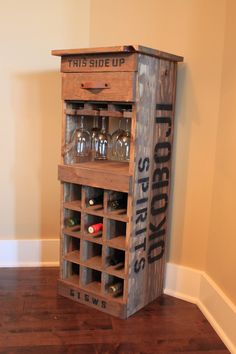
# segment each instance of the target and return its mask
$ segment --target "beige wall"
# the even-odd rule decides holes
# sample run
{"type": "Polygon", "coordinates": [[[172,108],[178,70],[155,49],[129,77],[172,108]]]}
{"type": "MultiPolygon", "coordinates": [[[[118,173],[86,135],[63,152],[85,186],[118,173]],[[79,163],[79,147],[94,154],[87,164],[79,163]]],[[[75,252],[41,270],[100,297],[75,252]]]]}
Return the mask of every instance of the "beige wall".
{"type": "Polygon", "coordinates": [[[223,60],[222,81],[220,107],[217,140],[212,203],[210,232],[209,237],[207,255],[207,272],[219,285],[226,294],[236,303],[236,219],[235,215],[236,209],[236,164],[235,160],[236,148],[236,70],[235,62],[236,54],[236,44],[235,40],[236,30],[236,24],[235,20],[236,12],[236,4],[235,0],[229,0],[227,3],[227,9],[224,56],[223,60]]]}
{"type": "Polygon", "coordinates": [[[125,1],[91,0],[91,16],[90,45],[95,46],[139,43],[185,56],[185,65],[179,65],[178,76],[175,149],[173,193],[170,227],[170,248],[169,261],[206,271],[232,301],[236,304],[236,284],[234,280],[236,272],[235,252],[236,246],[236,225],[234,221],[234,213],[236,209],[236,165],[234,161],[236,121],[235,117],[236,105],[236,71],[235,67],[236,47],[235,41],[236,31],[236,0],[173,0],[125,1]]]}
{"type": "Polygon", "coordinates": [[[52,0],[48,1],[24,0],[20,1],[10,0],[1,3],[0,20],[0,34],[1,52],[0,56],[1,68],[0,93],[1,101],[0,107],[1,127],[0,131],[1,137],[0,159],[1,163],[0,184],[0,239],[40,238],[59,237],[59,184],[57,180],[57,165],[60,153],[60,136],[61,114],[59,59],[50,55],[51,48],[82,47],[89,45],[89,0],[52,0]]]}
{"type": "Polygon", "coordinates": [[[90,42],[92,46],[139,43],[185,56],[185,65],[179,65],[179,76],[177,94],[176,136],[174,170],[174,192],[171,224],[170,261],[199,269],[204,269],[209,228],[210,212],[214,170],[214,160],[216,144],[217,126],[220,95],[220,84],[224,38],[225,0],[153,0],[143,1],[131,0],[127,1],[91,0],[91,17],[90,42]]]}

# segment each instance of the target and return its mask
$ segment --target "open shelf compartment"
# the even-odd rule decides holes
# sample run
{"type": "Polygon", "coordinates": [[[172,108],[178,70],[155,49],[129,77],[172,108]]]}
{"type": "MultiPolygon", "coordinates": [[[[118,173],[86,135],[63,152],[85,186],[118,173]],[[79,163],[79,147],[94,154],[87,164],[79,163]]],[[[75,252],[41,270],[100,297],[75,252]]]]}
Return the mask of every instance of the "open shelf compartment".
{"type": "Polygon", "coordinates": [[[72,285],[79,287],[80,285],[80,265],[66,260],[63,260],[63,272],[62,279],[68,283],[69,283],[72,285]]]}
{"type": "Polygon", "coordinates": [[[107,219],[107,229],[106,236],[107,244],[112,247],[122,250],[126,250],[126,230],[127,224],[124,222],[111,219],[107,219]]]}
{"type": "Polygon", "coordinates": [[[106,296],[112,300],[114,300],[122,302],[124,301],[124,289],[125,283],[124,279],[118,277],[113,275],[107,274],[104,277],[105,286],[105,290],[106,296]]]}
{"type": "Polygon", "coordinates": [[[81,207],[82,193],[82,187],[80,184],[70,183],[64,183],[64,206],[65,208],[77,211],[80,211],[82,206],[81,207]]]}
{"type": "Polygon", "coordinates": [[[82,287],[87,290],[97,294],[101,294],[101,285],[102,275],[101,271],[96,270],[88,267],[82,266],[81,271],[81,287],[82,287]]]}
{"type": "Polygon", "coordinates": [[[102,245],[100,244],[88,241],[83,241],[83,262],[85,265],[94,269],[101,270],[102,268],[102,245]]]}
{"type": "Polygon", "coordinates": [[[81,233],[81,212],[65,208],[64,209],[64,221],[63,219],[64,227],[63,232],[68,234],[72,236],[72,235],[76,237],[80,237],[81,233]]]}
{"type": "Polygon", "coordinates": [[[121,220],[128,221],[127,211],[128,195],[129,194],[121,192],[115,191],[108,191],[108,208],[107,213],[108,211],[108,217],[115,218],[117,218],[121,220]]]}
{"type": "Polygon", "coordinates": [[[105,268],[104,268],[106,272],[117,276],[123,278],[125,277],[125,251],[118,249],[110,247],[106,247],[105,252],[105,268]]]}
{"type": "Polygon", "coordinates": [[[84,239],[90,240],[94,242],[100,243],[102,242],[103,230],[97,231],[99,232],[91,233],[89,231],[89,227],[93,227],[94,225],[101,224],[103,225],[103,217],[102,217],[95,215],[85,214],[84,217],[84,234],[83,232],[84,239]]]}
{"type": "MultiPolygon", "coordinates": [[[[132,104],[122,103],[117,103],[113,104],[105,102],[84,102],[66,101],[65,106],[65,140],[63,152],[64,160],[64,164],[74,164],[92,161],[99,162],[95,157],[91,148],[90,150],[92,136],[94,133],[94,127],[101,131],[102,125],[102,118],[105,117],[105,121],[106,131],[108,135],[108,140],[112,135],[113,133],[119,131],[120,132],[125,129],[131,133],[132,104]],[[81,117],[83,117],[83,127],[84,131],[88,132],[86,142],[88,150],[85,154],[79,156],[76,150],[76,146],[73,140],[76,130],[79,129],[81,117]]],[[[112,160],[119,161],[122,157],[122,153],[119,157],[114,154],[114,150],[109,143],[108,146],[107,160],[112,160]]],[[[127,139],[126,141],[126,147],[127,145],[127,139]]]]}
{"type": "Polygon", "coordinates": [[[79,264],[80,262],[80,239],[69,235],[64,235],[64,244],[63,251],[64,255],[63,257],[64,259],[74,263],[79,264]]]}
{"type": "Polygon", "coordinates": [[[86,212],[95,213],[103,213],[104,211],[104,189],[91,187],[90,186],[86,186],[85,189],[85,204],[86,212]]]}

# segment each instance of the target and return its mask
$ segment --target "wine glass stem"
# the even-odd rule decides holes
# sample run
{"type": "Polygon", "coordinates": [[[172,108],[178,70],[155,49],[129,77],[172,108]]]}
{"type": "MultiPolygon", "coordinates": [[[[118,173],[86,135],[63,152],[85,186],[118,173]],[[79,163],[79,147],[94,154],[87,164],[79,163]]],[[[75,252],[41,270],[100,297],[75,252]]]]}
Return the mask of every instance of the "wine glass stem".
{"type": "Polygon", "coordinates": [[[82,130],[84,127],[84,116],[81,116],[80,119],[80,126],[82,130]]]}
{"type": "Polygon", "coordinates": [[[126,118],[125,130],[128,131],[129,131],[129,120],[130,119],[126,118]]]}
{"type": "Polygon", "coordinates": [[[95,116],[93,122],[93,126],[96,128],[98,128],[98,118],[99,117],[95,116]]]}
{"type": "Polygon", "coordinates": [[[102,117],[102,130],[105,131],[105,117],[102,117]]]}

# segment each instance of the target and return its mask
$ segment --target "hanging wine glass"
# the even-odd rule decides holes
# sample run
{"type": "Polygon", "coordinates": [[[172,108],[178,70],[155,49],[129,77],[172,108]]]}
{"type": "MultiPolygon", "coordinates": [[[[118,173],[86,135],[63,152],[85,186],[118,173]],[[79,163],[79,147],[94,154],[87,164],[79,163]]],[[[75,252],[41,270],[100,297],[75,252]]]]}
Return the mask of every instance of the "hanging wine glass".
{"type": "Polygon", "coordinates": [[[129,120],[130,119],[126,118],[125,125],[125,129],[124,133],[121,133],[118,138],[117,141],[117,155],[119,160],[125,161],[129,161],[130,159],[130,148],[131,134],[129,130],[129,120]]]}
{"type": "Polygon", "coordinates": [[[91,136],[89,132],[85,129],[84,124],[84,116],[81,116],[80,119],[79,128],[76,129],[73,134],[72,138],[74,149],[74,162],[80,162],[80,157],[88,157],[90,152],[91,146],[91,136]]]}
{"type": "Polygon", "coordinates": [[[93,128],[91,130],[91,143],[92,159],[94,159],[96,155],[96,151],[98,150],[98,137],[100,130],[98,124],[98,118],[96,115],[93,120],[93,128]]]}
{"type": "Polygon", "coordinates": [[[111,136],[111,158],[115,160],[118,160],[119,158],[118,153],[118,149],[117,142],[120,135],[125,133],[124,129],[122,129],[122,118],[119,119],[119,124],[118,128],[111,136]]]}
{"type": "Polygon", "coordinates": [[[101,130],[98,134],[95,145],[95,159],[100,160],[106,160],[108,156],[108,152],[110,144],[110,136],[106,130],[106,126],[105,121],[106,117],[102,117],[102,126],[101,130]]]}

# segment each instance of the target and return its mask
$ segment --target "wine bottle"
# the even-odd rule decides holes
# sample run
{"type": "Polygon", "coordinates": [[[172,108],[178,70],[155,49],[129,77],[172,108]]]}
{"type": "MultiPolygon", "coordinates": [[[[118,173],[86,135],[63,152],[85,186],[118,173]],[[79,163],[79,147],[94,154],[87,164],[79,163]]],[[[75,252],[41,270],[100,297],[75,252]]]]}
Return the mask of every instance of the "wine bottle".
{"type": "Polygon", "coordinates": [[[88,204],[91,206],[101,204],[103,204],[103,197],[101,194],[100,196],[92,198],[91,197],[88,201],[88,204]]]}
{"type": "Polygon", "coordinates": [[[108,264],[109,263],[112,267],[113,265],[115,270],[119,270],[124,268],[124,262],[119,256],[119,258],[114,256],[111,256],[107,257],[108,264]]]}
{"type": "Polygon", "coordinates": [[[80,221],[78,217],[69,217],[71,218],[67,218],[65,221],[66,226],[68,227],[72,227],[77,225],[81,222],[80,221]]]}
{"type": "Polygon", "coordinates": [[[109,200],[109,205],[112,210],[122,209],[127,207],[127,203],[125,199],[123,197],[122,199],[118,199],[110,201],[109,200]]]}
{"type": "Polygon", "coordinates": [[[103,224],[102,223],[98,223],[96,224],[90,225],[88,228],[88,232],[91,234],[96,233],[100,231],[102,231],[103,227],[103,224]]]}
{"type": "Polygon", "coordinates": [[[122,294],[123,292],[123,286],[122,282],[118,282],[110,285],[109,284],[108,291],[112,296],[117,296],[122,294]]]}

